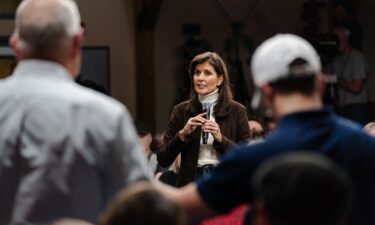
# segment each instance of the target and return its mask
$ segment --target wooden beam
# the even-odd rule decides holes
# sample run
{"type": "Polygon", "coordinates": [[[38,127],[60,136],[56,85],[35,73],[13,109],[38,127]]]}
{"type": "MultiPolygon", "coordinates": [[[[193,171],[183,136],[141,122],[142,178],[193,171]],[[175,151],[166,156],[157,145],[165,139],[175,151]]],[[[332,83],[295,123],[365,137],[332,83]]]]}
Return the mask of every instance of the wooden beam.
{"type": "Polygon", "coordinates": [[[162,3],[162,0],[134,0],[134,4],[136,4],[136,37],[135,35],[136,43],[136,80],[137,110],[137,120],[140,120],[146,123],[153,133],[155,132],[156,122],[156,112],[155,83],[156,77],[155,79],[154,52],[154,31],[162,3]]]}

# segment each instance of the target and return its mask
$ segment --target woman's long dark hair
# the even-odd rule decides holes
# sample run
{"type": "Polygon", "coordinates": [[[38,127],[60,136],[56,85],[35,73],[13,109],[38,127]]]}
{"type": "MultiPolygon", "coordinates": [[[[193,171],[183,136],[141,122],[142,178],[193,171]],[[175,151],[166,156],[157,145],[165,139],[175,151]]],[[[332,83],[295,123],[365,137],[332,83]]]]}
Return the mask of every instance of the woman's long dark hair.
{"type": "Polygon", "coordinates": [[[189,72],[191,84],[191,88],[189,104],[187,106],[189,111],[193,116],[201,112],[202,112],[202,106],[198,98],[198,95],[194,88],[194,75],[196,66],[207,62],[213,67],[218,76],[222,76],[223,80],[222,84],[218,87],[219,91],[218,90],[219,95],[217,103],[214,108],[214,115],[216,119],[226,117],[229,113],[230,107],[230,103],[232,99],[232,93],[230,87],[230,83],[228,74],[226,66],[224,62],[219,55],[213,52],[205,52],[194,57],[190,63],[189,72]]]}

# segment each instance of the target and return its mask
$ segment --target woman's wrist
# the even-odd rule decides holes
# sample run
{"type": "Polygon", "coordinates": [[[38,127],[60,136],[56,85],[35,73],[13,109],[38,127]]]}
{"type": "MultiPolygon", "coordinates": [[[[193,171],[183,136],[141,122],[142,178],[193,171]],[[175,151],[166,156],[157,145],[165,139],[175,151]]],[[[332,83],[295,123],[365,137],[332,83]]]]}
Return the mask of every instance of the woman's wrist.
{"type": "Polygon", "coordinates": [[[222,135],[221,137],[216,139],[215,141],[220,144],[221,144],[223,140],[222,135]]]}
{"type": "Polygon", "coordinates": [[[184,142],[185,142],[187,135],[188,134],[185,134],[183,130],[181,130],[178,132],[178,136],[180,139],[181,140],[184,142]]]}

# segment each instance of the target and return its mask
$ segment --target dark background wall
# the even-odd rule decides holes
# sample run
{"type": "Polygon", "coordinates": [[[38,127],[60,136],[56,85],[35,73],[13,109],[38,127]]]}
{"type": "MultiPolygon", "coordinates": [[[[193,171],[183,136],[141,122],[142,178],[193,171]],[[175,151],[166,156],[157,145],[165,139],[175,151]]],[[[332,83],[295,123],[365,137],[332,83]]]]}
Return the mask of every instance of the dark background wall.
{"type": "MultiPolygon", "coordinates": [[[[154,47],[155,97],[155,129],[161,131],[166,126],[171,108],[176,102],[176,97],[179,93],[181,88],[179,83],[182,77],[188,76],[186,70],[181,69],[187,62],[181,53],[186,37],[181,32],[183,24],[198,23],[201,27],[201,34],[198,38],[210,41],[213,50],[223,54],[225,39],[232,35],[232,31],[229,25],[212,4],[212,1],[191,0],[187,1],[177,0],[164,0],[160,12],[154,32],[154,47]]],[[[265,39],[277,33],[292,33],[303,35],[303,22],[300,18],[302,11],[302,5],[304,1],[296,0],[280,1],[276,0],[262,0],[245,23],[243,33],[253,40],[252,44],[254,48],[265,39]]],[[[375,46],[373,42],[375,34],[374,30],[375,24],[375,1],[364,0],[362,1],[352,1],[354,11],[364,30],[364,44],[363,51],[371,68],[369,82],[370,98],[375,102],[375,88],[370,88],[375,86],[374,72],[375,62],[375,46]]],[[[240,0],[236,1],[220,0],[236,21],[241,20],[246,14],[250,6],[256,0],[240,0]]],[[[319,12],[320,23],[318,28],[322,32],[330,32],[332,12],[328,6],[319,12]]],[[[251,81],[247,62],[251,54],[246,48],[243,42],[240,43],[240,55],[243,65],[246,82],[249,87],[249,91],[252,91],[251,81]]]]}

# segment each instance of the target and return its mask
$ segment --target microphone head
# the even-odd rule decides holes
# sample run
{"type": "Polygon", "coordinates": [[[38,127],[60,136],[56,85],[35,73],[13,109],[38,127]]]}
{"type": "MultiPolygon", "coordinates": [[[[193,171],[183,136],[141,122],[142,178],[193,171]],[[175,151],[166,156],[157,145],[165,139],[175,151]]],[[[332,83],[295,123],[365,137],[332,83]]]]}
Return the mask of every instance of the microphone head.
{"type": "Polygon", "coordinates": [[[211,108],[212,103],[204,102],[203,104],[203,108],[206,112],[207,111],[211,108]]]}
{"type": "Polygon", "coordinates": [[[206,112],[207,112],[206,117],[207,120],[211,119],[210,118],[210,111],[212,104],[213,103],[204,102],[203,105],[203,111],[206,112]]]}

